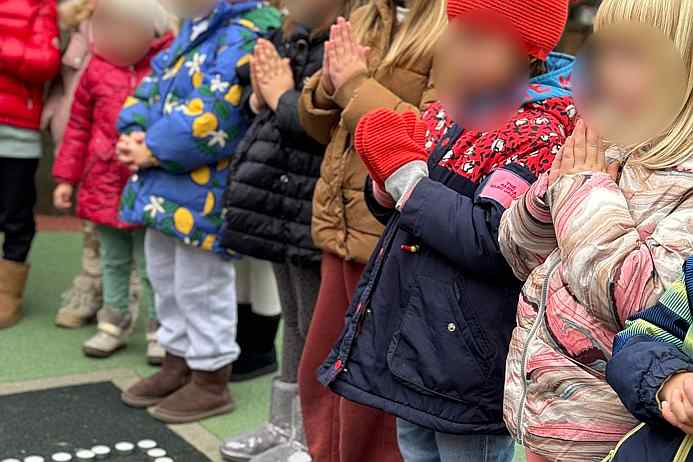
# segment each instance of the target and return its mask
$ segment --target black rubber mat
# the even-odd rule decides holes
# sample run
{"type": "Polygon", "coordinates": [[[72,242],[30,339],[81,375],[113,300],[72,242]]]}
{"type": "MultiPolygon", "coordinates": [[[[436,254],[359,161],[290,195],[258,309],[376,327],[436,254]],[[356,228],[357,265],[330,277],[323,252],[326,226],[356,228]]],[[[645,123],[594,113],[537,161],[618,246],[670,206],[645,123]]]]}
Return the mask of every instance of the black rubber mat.
{"type": "Polygon", "coordinates": [[[131,455],[116,455],[114,448],[116,443],[126,441],[134,444],[146,439],[155,441],[158,447],[166,450],[168,457],[177,462],[203,462],[209,459],[164,425],[147,414],[146,410],[135,410],[124,405],[120,400],[120,390],[110,382],[104,382],[0,396],[0,461],[9,458],[23,459],[31,455],[42,456],[46,462],[51,462],[52,455],[59,452],[71,453],[76,462],[75,452],[80,449],[89,449],[98,445],[110,446],[113,454],[105,460],[113,462],[142,462],[154,460],[138,449],[131,455]]]}

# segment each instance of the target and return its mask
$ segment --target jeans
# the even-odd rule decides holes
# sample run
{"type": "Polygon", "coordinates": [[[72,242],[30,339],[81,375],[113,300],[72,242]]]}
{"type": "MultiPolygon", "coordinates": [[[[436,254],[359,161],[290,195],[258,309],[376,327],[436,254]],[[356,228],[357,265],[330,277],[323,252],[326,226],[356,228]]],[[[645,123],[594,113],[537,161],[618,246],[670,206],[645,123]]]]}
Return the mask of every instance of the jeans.
{"type": "Polygon", "coordinates": [[[398,419],[397,424],[400,451],[405,462],[513,462],[515,443],[509,435],[455,435],[439,433],[429,429],[398,419]]]}

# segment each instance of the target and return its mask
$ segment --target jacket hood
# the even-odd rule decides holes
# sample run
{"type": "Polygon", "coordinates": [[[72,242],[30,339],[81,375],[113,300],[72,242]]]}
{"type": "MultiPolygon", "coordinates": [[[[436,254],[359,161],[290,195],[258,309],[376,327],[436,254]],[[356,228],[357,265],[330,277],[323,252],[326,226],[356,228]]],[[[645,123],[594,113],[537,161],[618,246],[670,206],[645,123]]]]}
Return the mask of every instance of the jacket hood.
{"type": "Polygon", "coordinates": [[[573,95],[571,85],[573,66],[574,68],[575,58],[567,54],[555,53],[551,53],[546,62],[547,68],[547,72],[530,80],[528,93],[525,98],[525,104],[546,100],[550,98],[561,97],[569,97],[573,95]]]}

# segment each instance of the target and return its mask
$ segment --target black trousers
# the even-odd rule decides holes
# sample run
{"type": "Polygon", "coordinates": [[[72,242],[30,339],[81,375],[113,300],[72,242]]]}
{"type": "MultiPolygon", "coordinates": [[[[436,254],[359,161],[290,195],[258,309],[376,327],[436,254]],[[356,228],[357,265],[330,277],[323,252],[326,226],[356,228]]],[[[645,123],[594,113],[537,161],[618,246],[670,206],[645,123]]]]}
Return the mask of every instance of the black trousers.
{"type": "Polygon", "coordinates": [[[37,198],[35,176],[39,163],[38,159],[15,159],[0,156],[0,232],[4,233],[3,255],[5,259],[21,263],[26,262],[36,230],[36,225],[34,217],[34,209],[37,198]]]}

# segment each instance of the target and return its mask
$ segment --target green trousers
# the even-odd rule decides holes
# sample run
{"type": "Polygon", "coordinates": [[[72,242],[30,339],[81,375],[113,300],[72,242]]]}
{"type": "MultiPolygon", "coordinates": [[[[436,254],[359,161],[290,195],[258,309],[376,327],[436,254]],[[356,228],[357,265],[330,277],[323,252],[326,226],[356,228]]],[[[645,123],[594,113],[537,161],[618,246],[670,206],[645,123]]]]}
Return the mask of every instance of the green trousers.
{"type": "Polygon", "coordinates": [[[147,275],[144,247],[145,229],[124,230],[98,225],[97,232],[100,245],[101,256],[102,278],[104,305],[125,313],[129,311],[130,291],[130,280],[133,264],[137,265],[137,273],[141,281],[140,302],[140,310],[148,314],[150,320],[156,320],[152,288],[147,275]]]}

